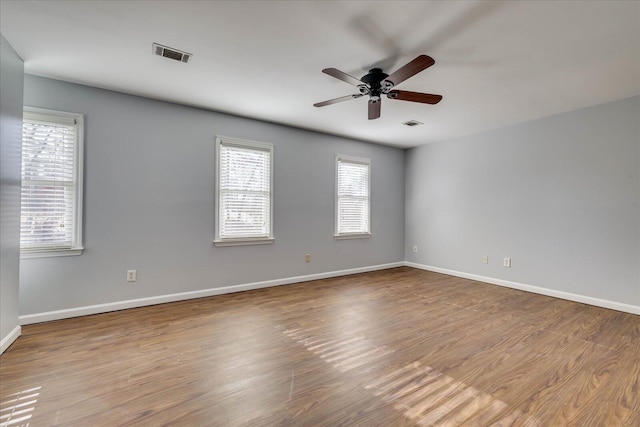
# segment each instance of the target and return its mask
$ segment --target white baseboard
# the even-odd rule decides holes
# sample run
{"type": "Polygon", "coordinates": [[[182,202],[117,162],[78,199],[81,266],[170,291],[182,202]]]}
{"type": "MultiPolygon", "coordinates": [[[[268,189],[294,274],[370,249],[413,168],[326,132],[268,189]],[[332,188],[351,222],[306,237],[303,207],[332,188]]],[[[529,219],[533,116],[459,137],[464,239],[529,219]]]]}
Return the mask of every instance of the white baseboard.
{"type": "MultiPolygon", "coordinates": [[[[398,262],[336,271],[257,282],[165,295],[67,309],[19,316],[20,325],[25,325],[126,309],[224,294],[303,282],[387,269],[405,266],[469,279],[563,299],[640,315],[640,306],[632,305],[575,294],[514,282],[410,262],[398,262]]],[[[0,355],[21,334],[19,325],[6,337],[2,339],[0,355]]]]}
{"type": "Polygon", "coordinates": [[[572,301],[634,314],[640,315],[640,306],[633,305],[581,295],[540,287],[499,279],[436,267],[410,262],[405,262],[406,266],[415,268],[444,274],[473,280],[501,286],[530,292],[572,301]]]}
{"type": "Polygon", "coordinates": [[[115,302],[74,308],[26,315],[19,316],[20,325],[25,325],[49,321],[108,312],[138,307],[205,297],[237,292],[297,283],[374,271],[405,266],[404,261],[398,262],[329,272],[300,276],[243,284],[165,295],[115,302]]]}
{"type": "Polygon", "coordinates": [[[0,340],[0,354],[4,353],[4,352],[21,334],[21,327],[22,326],[18,325],[8,334],[0,340]]]}

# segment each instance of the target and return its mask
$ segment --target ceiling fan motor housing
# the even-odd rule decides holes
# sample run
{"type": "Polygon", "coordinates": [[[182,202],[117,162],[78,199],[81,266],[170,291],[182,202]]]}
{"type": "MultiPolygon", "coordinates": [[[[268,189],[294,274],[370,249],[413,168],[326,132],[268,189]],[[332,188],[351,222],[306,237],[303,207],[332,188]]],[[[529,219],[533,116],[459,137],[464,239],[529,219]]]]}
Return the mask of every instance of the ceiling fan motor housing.
{"type": "Polygon", "coordinates": [[[381,83],[388,75],[379,68],[374,68],[370,70],[369,69],[369,73],[362,77],[360,80],[366,84],[369,88],[371,96],[379,98],[381,91],[382,86],[381,83]]]}

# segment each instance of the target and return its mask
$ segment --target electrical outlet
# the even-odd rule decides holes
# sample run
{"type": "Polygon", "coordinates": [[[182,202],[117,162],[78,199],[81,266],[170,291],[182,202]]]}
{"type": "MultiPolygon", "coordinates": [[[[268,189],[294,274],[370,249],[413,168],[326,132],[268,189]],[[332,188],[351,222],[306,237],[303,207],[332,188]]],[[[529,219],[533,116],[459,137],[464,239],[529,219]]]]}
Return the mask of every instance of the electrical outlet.
{"type": "Polygon", "coordinates": [[[307,263],[311,262],[311,255],[309,254],[305,254],[305,262],[307,263]]]}
{"type": "Polygon", "coordinates": [[[416,245],[414,245],[412,249],[413,252],[416,253],[418,252],[418,246],[416,245]]]}
{"type": "Polygon", "coordinates": [[[135,282],[137,279],[137,271],[135,270],[127,270],[127,274],[126,279],[127,282],[135,282]]]}
{"type": "Polygon", "coordinates": [[[503,266],[509,268],[511,267],[511,259],[509,258],[504,258],[503,261],[503,266]]]}
{"type": "Polygon", "coordinates": [[[485,255],[484,257],[483,255],[482,261],[484,264],[488,264],[489,260],[489,257],[485,255]]]}

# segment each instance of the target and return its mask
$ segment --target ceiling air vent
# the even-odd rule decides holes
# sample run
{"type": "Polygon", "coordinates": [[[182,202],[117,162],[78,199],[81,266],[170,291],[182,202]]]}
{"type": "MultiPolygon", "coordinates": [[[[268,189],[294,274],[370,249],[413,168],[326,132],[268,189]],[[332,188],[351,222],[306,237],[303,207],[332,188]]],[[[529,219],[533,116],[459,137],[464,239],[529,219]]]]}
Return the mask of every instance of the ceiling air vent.
{"type": "Polygon", "coordinates": [[[186,63],[190,60],[192,54],[172,48],[155,43],[152,44],[153,49],[152,52],[156,55],[160,56],[181,62],[186,63]]]}
{"type": "Polygon", "coordinates": [[[423,123],[415,120],[409,120],[411,121],[404,122],[403,125],[407,126],[412,127],[420,125],[424,124],[423,123]]]}

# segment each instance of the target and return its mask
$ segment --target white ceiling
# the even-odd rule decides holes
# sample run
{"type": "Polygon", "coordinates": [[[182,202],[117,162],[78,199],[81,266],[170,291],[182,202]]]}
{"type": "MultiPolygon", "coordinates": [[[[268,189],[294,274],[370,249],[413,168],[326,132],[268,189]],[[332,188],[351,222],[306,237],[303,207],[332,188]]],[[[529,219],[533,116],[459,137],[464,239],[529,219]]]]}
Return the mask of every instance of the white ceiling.
{"type": "Polygon", "coordinates": [[[0,1],[1,32],[25,62],[25,72],[59,79],[389,145],[410,147],[443,140],[640,94],[640,1],[514,1],[510,2],[446,1],[351,1],[6,1],[0,1]],[[381,119],[367,121],[367,97],[319,108],[312,107],[313,103],[353,93],[358,89],[321,73],[322,68],[333,67],[360,78],[374,65],[383,65],[388,74],[421,53],[434,57],[436,64],[399,85],[397,89],[441,94],[445,99],[436,106],[383,99],[381,119]],[[152,55],[152,41],[194,54],[189,65],[152,55]],[[413,118],[425,125],[410,128],[400,124],[413,118]]]}

